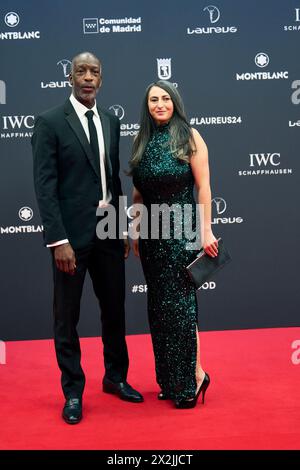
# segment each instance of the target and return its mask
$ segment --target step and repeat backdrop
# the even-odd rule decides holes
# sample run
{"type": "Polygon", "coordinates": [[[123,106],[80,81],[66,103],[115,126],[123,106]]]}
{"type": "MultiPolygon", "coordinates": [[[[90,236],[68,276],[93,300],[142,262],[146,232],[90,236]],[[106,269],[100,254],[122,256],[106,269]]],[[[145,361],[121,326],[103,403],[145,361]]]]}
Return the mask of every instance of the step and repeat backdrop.
{"type": "MultiPolygon", "coordinates": [[[[199,290],[199,324],[201,330],[216,330],[294,326],[299,325],[299,225],[300,61],[300,0],[219,0],[212,4],[204,0],[150,2],[113,0],[109,2],[69,0],[62,1],[2,0],[0,7],[0,147],[0,190],[1,212],[0,218],[1,286],[0,340],[48,338],[52,336],[52,280],[49,251],[43,247],[42,228],[33,188],[31,143],[34,119],[39,113],[68,99],[71,91],[68,79],[72,57],[83,51],[93,52],[101,59],[103,67],[103,84],[98,96],[98,103],[119,117],[121,126],[120,154],[123,189],[131,206],[132,181],[126,174],[133,139],[139,129],[139,115],[142,97],[148,84],[159,79],[167,79],[176,85],[183,97],[190,122],[202,135],[209,149],[212,193],[213,229],[216,236],[222,236],[232,255],[233,262],[199,290]]],[[[127,263],[127,333],[148,333],[146,305],[147,288],[139,262],[132,253],[127,263]]],[[[94,336],[101,333],[99,310],[88,278],[84,291],[79,329],[81,336],[94,336]]]]}

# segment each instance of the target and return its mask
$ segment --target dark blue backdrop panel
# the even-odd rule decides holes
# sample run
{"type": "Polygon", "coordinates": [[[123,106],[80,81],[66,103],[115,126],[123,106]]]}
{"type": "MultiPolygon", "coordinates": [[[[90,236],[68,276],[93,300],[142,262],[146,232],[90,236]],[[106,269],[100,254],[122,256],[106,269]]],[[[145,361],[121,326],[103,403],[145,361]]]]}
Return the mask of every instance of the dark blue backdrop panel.
{"type": "MultiPolygon", "coordinates": [[[[211,282],[199,290],[199,322],[201,330],[212,330],[290,326],[299,326],[299,298],[298,277],[299,253],[296,235],[299,231],[298,190],[299,185],[300,83],[299,43],[300,37],[300,0],[275,1],[271,0],[249,1],[220,0],[212,5],[204,0],[189,0],[185,2],[95,1],[55,1],[47,2],[2,0],[0,8],[0,38],[1,58],[0,81],[0,122],[1,144],[0,197],[1,302],[0,335],[1,340],[43,338],[52,336],[52,280],[49,251],[42,246],[41,223],[33,189],[32,162],[30,140],[34,117],[42,111],[68,99],[71,91],[67,78],[72,57],[80,51],[92,51],[101,59],[103,66],[103,84],[97,101],[120,118],[122,135],[120,144],[121,172],[124,191],[131,205],[132,181],[124,172],[127,168],[133,137],[137,133],[141,101],[146,86],[157,79],[166,77],[177,86],[183,97],[191,124],[201,133],[209,148],[213,202],[213,226],[215,234],[223,237],[232,254],[233,262],[211,282]]],[[[127,330],[129,334],[148,332],[146,304],[146,285],[139,261],[132,256],[127,262],[127,330]]],[[[101,330],[99,309],[88,278],[82,301],[80,334],[86,336],[99,335],[101,330]]]]}

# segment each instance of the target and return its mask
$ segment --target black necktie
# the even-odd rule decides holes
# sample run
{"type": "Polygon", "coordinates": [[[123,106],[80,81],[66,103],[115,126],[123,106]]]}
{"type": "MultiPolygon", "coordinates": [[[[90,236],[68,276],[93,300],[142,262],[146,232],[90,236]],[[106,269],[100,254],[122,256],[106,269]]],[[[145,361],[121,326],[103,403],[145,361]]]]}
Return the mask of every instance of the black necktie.
{"type": "Polygon", "coordinates": [[[99,151],[98,138],[96,128],[93,119],[94,111],[90,110],[85,113],[85,114],[88,120],[88,124],[90,139],[90,144],[92,151],[94,155],[97,170],[100,174],[100,158],[99,151]]]}

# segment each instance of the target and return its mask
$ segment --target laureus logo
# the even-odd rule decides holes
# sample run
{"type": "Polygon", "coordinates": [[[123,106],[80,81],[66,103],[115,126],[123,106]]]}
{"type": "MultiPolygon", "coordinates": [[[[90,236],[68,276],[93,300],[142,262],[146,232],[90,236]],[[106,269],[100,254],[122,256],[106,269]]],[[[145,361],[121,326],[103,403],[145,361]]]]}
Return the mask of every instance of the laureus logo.
{"type": "MultiPolygon", "coordinates": [[[[137,135],[138,132],[140,127],[138,123],[126,123],[122,122],[121,124],[120,122],[120,133],[121,137],[125,137],[129,136],[133,137],[137,135]]],[[[124,107],[119,104],[114,104],[109,107],[109,110],[113,113],[114,113],[117,118],[121,121],[124,117],[125,116],[125,112],[124,107]]]]}
{"type": "Polygon", "coordinates": [[[71,87],[71,85],[68,79],[71,69],[71,61],[67,59],[62,59],[58,61],[56,65],[59,66],[59,70],[62,71],[63,76],[65,80],[61,80],[47,82],[46,83],[42,81],[41,83],[41,87],[42,89],[53,88],[66,88],[71,87]]]}
{"type": "Polygon", "coordinates": [[[214,203],[216,210],[217,214],[219,215],[225,212],[227,207],[226,201],[222,198],[220,197],[216,197],[212,199],[212,203],[214,203]]]}
{"type": "Polygon", "coordinates": [[[121,105],[117,104],[116,104],[111,106],[110,105],[109,110],[112,111],[115,115],[115,116],[119,118],[119,120],[122,120],[125,114],[124,108],[121,105]]]}
{"type": "Polygon", "coordinates": [[[230,26],[228,25],[224,26],[215,24],[218,23],[220,19],[221,15],[219,8],[214,5],[208,5],[203,8],[203,12],[206,13],[201,15],[203,17],[207,15],[211,26],[202,26],[204,25],[199,26],[187,27],[187,35],[202,35],[217,34],[236,33],[238,30],[237,26],[230,26]]]}
{"type": "Polygon", "coordinates": [[[61,65],[63,69],[63,72],[65,78],[69,77],[71,69],[71,61],[66,59],[63,59],[58,62],[57,61],[57,65],[61,65]]]}
{"type": "Polygon", "coordinates": [[[238,223],[239,224],[243,222],[243,218],[239,217],[225,217],[221,215],[227,210],[227,204],[225,200],[221,197],[214,197],[212,200],[212,206],[214,210],[217,214],[217,217],[212,218],[212,225],[215,224],[234,224],[238,223]]]}
{"type": "Polygon", "coordinates": [[[209,13],[209,17],[210,21],[212,24],[218,22],[218,21],[220,18],[220,13],[219,9],[215,6],[211,5],[204,7],[203,11],[207,11],[209,13]]]}

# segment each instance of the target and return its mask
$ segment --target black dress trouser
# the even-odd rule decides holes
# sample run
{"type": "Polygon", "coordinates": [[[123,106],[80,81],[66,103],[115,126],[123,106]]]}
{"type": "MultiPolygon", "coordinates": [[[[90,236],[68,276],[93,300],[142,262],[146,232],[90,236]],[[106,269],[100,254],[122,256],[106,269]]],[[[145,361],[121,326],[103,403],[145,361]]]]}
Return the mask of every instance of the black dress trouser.
{"type": "Polygon", "coordinates": [[[125,294],[125,279],[124,246],[123,240],[114,240],[108,239],[100,240],[96,236],[94,242],[82,249],[75,250],[76,262],[76,271],[74,275],[67,274],[57,269],[53,257],[54,297],[54,335],[55,347],[58,364],[62,374],[61,379],[62,388],[66,398],[82,397],[85,383],[85,376],[80,362],[81,354],[79,339],[77,329],[80,313],[80,304],[85,276],[88,270],[92,281],[93,288],[101,309],[102,335],[104,356],[105,376],[114,382],[122,382],[126,380],[128,368],[128,354],[125,337],[125,312],[124,308],[125,294]]]}

